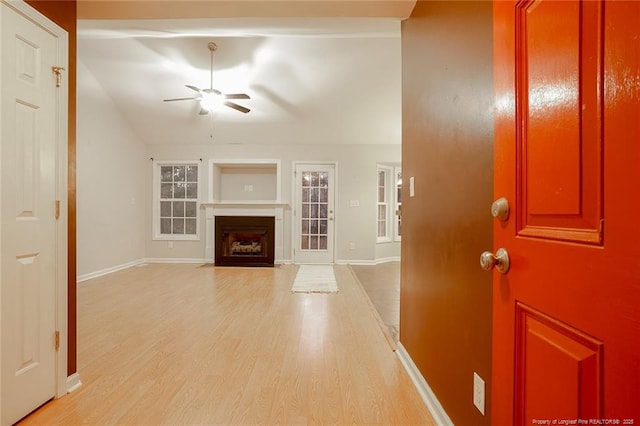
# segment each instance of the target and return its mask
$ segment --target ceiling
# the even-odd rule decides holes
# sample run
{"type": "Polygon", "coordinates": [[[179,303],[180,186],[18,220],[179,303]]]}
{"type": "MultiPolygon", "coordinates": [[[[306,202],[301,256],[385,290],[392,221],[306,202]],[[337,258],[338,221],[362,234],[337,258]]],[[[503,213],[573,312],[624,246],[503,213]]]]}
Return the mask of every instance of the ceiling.
{"type": "Polygon", "coordinates": [[[234,1],[156,2],[78,0],[78,119],[82,120],[82,102],[105,92],[112,107],[117,109],[140,140],[146,144],[203,143],[212,136],[225,143],[330,143],[400,143],[401,134],[400,55],[400,21],[410,13],[414,3],[405,1],[234,1]],[[207,89],[210,84],[210,52],[206,46],[210,40],[219,46],[213,57],[213,86],[225,93],[248,93],[252,99],[235,101],[252,110],[246,115],[227,107],[207,116],[198,115],[198,101],[162,102],[167,98],[189,97],[195,95],[185,84],[207,89]],[[151,19],[139,19],[145,10],[151,19]]]}

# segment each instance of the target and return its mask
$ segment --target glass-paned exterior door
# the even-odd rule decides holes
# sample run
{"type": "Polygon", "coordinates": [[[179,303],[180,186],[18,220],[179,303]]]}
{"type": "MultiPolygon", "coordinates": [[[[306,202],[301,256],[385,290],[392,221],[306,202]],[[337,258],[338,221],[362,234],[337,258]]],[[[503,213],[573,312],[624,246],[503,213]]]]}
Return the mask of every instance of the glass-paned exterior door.
{"type": "Polygon", "coordinates": [[[298,164],[295,169],[296,194],[295,221],[295,233],[294,262],[299,263],[334,263],[334,220],[335,216],[334,207],[334,185],[335,165],[320,165],[298,164]]]}

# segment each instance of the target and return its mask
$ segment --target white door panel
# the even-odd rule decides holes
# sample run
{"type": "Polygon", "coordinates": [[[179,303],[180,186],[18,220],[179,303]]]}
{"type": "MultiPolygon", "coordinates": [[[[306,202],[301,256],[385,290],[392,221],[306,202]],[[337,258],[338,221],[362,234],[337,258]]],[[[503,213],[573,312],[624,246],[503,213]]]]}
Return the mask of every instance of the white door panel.
{"type": "Polygon", "coordinates": [[[55,395],[56,377],[55,330],[56,318],[56,225],[55,211],[57,162],[56,89],[51,67],[56,65],[57,47],[56,37],[14,11],[3,3],[1,13],[2,94],[1,117],[1,214],[2,220],[1,275],[2,397],[2,424],[12,424],[55,395]]]}

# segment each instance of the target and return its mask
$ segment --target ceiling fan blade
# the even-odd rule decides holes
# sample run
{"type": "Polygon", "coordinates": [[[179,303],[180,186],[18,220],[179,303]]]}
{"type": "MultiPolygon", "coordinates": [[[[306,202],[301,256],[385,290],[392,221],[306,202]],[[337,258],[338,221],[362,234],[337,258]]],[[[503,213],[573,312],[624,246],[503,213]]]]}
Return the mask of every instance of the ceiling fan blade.
{"type": "Polygon", "coordinates": [[[243,113],[247,113],[251,110],[249,109],[234,103],[226,101],[225,103],[223,104],[227,106],[243,113]]]}
{"type": "Polygon", "coordinates": [[[196,100],[201,99],[198,97],[190,97],[186,98],[179,98],[165,99],[162,101],[167,102],[177,101],[188,100],[196,100]]]}
{"type": "Polygon", "coordinates": [[[210,112],[209,111],[203,108],[201,108],[199,112],[199,115],[206,115],[210,112]]]}
{"type": "Polygon", "coordinates": [[[223,93],[216,89],[210,88],[211,89],[206,89],[202,90],[203,92],[208,93],[213,93],[217,95],[223,95],[221,94],[223,93]]]}
{"type": "Polygon", "coordinates": [[[186,85],[184,86],[192,90],[200,93],[202,90],[194,86],[190,85],[186,85]]]}
{"type": "Polygon", "coordinates": [[[242,93],[238,94],[226,94],[223,96],[227,99],[250,99],[249,95],[242,93]]]}

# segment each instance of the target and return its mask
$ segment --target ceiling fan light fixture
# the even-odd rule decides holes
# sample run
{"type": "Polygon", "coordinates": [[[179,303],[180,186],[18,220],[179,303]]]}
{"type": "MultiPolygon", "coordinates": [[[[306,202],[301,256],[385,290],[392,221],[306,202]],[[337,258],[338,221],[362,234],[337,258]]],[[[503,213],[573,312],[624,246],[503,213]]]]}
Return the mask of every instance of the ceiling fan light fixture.
{"type": "Polygon", "coordinates": [[[216,93],[204,92],[202,94],[202,98],[200,102],[200,106],[204,109],[208,111],[215,111],[219,110],[224,103],[224,97],[216,93]]]}

